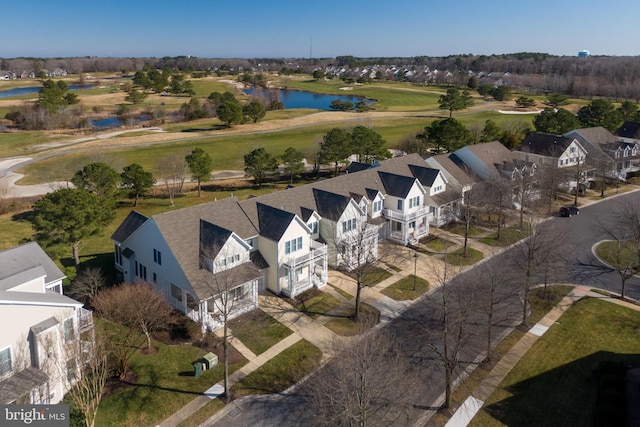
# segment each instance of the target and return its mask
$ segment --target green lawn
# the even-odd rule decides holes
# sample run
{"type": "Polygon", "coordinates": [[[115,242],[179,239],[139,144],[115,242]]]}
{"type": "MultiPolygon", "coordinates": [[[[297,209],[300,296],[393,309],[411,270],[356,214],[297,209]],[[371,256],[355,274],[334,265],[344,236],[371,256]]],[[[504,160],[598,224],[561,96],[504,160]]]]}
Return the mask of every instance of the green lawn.
{"type": "Polygon", "coordinates": [[[413,300],[429,290],[429,282],[422,278],[412,275],[410,275],[386,287],[381,293],[395,300],[413,300]]]}
{"type": "Polygon", "coordinates": [[[494,426],[507,425],[530,426],[566,426],[569,421],[571,425],[592,425],[592,414],[596,394],[594,371],[601,361],[613,360],[636,364],[640,363],[640,342],[637,338],[637,329],[640,322],[640,312],[622,307],[596,298],[587,298],[573,305],[546,334],[542,336],[519,362],[485,404],[482,410],[473,420],[472,426],[494,426]]]}
{"type": "Polygon", "coordinates": [[[383,268],[374,266],[374,267],[367,269],[361,277],[361,281],[364,286],[374,286],[392,276],[390,272],[383,268]]]}
{"type": "Polygon", "coordinates": [[[312,344],[305,340],[302,340],[283,351],[275,357],[231,387],[231,392],[234,399],[248,395],[255,394],[266,394],[282,392],[298,382],[318,366],[322,356],[322,352],[312,344]]]}
{"type": "MultiPolygon", "coordinates": [[[[466,228],[464,224],[455,223],[447,227],[446,230],[464,237],[465,233],[465,228],[466,228]]],[[[470,238],[476,236],[485,232],[486,230],[482,228],[474,226],[470,226],[468,235],[470,238]]]]}
{"type": "Polygon", "coordinates": [[[466,256],[463,256],[464,249],[462,247],[452,252],[446,254],[446,262],[452,265],[461,266],[468,266],[474,264],[484,258],[483,253],[477,250],[467,246],[467,252],[466,256]]]}
{"type": "MultiPolygon", "coordinates": [[[[137,382],[102,399],[98,412],[96,426],[106,426],[144,425],[151,426],[156,425],[223,378],[223,367],[222,363],[198,377],[194,377],[191,363],[205,354],[205,350],[189,345],[165,345],[154,341],[158,353],[146,356],[137,351],[130,363],[130,367],[137,375],[137,382]]],[[[230,366],[230,372],[234,372],[247,362],[243,359],[243,362],[230,366]]]]}
{"type": "Polygon", "coordinates": [[[617,268],[634,265],[638,266],[639,262],[637,248],[632,241],[621,242],[620,246],[618,246],[618,242],[614,241],[606,241],[601,243],[597,247],[597,254],[607,263],[617,268]]]}
{"type": "Polygon", "coordinates": [[[428,236],[420,239],[420,243],[424,244],[427,248],[434,252],[439,253],[443,253],[449,248],[457,244],[448,240],[439,238],[434,236],[428,236]]]}
{"type": "Polygon", "coordinates": [[[380,313],[378,309],[365,303],[360,303],[360,312],[358,321],[353,321],[353,316],[355,312],[355,302],[353,307],[348,308],[338,316],[325,323],[325,327],[331,330],[335,333],[342,336],[352,336],[357,335],[375,326],[380,321],[380,313]]]}
{"type": "Polygon", "coordinates": [[[305,314],[315,319],[341,305],[341,301],[336,298],[332,295],[328,293],[320,291],[316,289],[311,289],[298,296],[291,301],[295,308],[305,314]]]}
{"type": "Polygon", "coordinates": [[[508,227],[502,229],[501,232],[500,239],[497,238],[497,233],[494,233],[486,237],[477,239],[482,243],[492,246],[508,246],[519,241],[525,237],[525,234],[517,227],[508,227]]]}
{"type": "Polygon", "coordinates": [[[229,322],[229,326],[232,330],[233,336],[237,338],[255,354],[259,355],[281,340],[290,335],[292,331],[269,315],[258,309],[257,309],[234,319],[229,322]]]}

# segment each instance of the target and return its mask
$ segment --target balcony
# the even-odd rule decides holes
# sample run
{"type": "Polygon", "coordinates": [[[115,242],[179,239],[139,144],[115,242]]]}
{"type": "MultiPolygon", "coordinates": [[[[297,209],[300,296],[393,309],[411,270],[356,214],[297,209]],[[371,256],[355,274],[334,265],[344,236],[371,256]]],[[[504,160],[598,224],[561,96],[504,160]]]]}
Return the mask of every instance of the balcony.
{"type": "Polygon", "coordinates": [[[428,213],[428,206],[422,206],[414,211],[408,213],[398,212],[394,210],[386,208],[382,210],[383,215],[388,219],[403,222],[408,222],[427,215],[428,213]]]}
{"type": "Polygon", "coordinates": [[[284,260],[283,265],[288,268],[294,270],[299,267],[309,263],[315,259],[325,257],[326,259],[327,253],[327,247],[326,245],[313,240],[312,239],[309,252],[299,256],[291,256],[284,260]]]}

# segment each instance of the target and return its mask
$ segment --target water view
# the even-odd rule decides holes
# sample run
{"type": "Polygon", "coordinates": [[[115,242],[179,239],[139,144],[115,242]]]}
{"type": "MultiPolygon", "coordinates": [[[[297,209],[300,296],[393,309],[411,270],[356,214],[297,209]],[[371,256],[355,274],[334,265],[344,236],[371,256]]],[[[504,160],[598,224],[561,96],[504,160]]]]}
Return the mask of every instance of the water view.
{"type": "MultiPolygon", "coordinates": [[[[34,86],[30,87],[23,87],[15,88],[8,90],[0,91],[0,98],[3,98],[37,93],[43,88],[40,86],[34,86]]],[[[69,90],[88,89],[93,88],[97,84],[87,84],[83,85],[69,85],[69,90]]]]}
{"type": "Polygon", "coordinates": [[[278,100],[283,103],[285,109],[306,108],[325,110],[332,110],[330,107],[332,101],[339,99],[344,102],[348,101],[354,104],[357,102],[363,101],[368,104],[376,102],[363,97],[351,95],[343,95],[321,94],[311,92],[281,89],[277,90],[269,90],[258,88],[244,89],[244,93],[250,96],[255,94],[266,99],[272,99],[274,91],[278,96],[278,100]]]}

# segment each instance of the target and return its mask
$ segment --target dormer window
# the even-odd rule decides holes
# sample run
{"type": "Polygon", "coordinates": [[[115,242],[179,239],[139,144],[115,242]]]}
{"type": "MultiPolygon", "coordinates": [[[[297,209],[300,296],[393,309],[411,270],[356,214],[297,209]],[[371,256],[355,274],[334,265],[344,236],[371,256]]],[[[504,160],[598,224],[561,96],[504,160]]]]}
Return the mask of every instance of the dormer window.
{"type": "Polygon", "coordinates": [[[619,158],[620,156],[620,150],[616,150],[615,154],[615,158],[619,158]]]}
{"type": "Polygon", "coordinates": [[[571,147],[570,148],[570,153],[575,153],[577,149],[577,148],[573,146],[571,147]]]}
{"type": "Polygon", "coordinates": [[[637,146],[634,146],[632,149],[632,155],[635,156],[637,155],[637,146]]]}
{"type": "Polygon", "coordinates": [[[378,212],[382,210],[382,200],[375,200],[373,204],[373,212],[378,212]]]}
{"type": "Polygon", "coordinates": [[[319,222],[315,221],[309,224],[310,231],[311,229],[311,234],[318,234],[318,223],[319,222]]]}
{"type": "Polygon", "coordinates": [[[624,150],[623,156],[626,157],[628,157],[629,153],[629,149],[627,146],[624,150]]]}

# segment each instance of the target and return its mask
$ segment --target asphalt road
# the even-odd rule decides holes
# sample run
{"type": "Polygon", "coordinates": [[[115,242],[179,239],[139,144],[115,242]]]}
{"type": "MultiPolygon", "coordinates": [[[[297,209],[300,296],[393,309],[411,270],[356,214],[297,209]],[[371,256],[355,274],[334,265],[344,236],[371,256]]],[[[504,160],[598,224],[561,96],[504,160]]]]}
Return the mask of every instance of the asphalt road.
{"type": "MultiPolygon", "coordinates": [[[[441,325],[442,287],[418,301],[385,328],[394,334],[408,363],[414,368],[412,374],[420,385],[418,390],[406,390],[415,396],[414,409],[410,417],[413,422],[442,403],[444,387],[444,369],[437,353],[442,350],[441,345],[433,347],[432,343],[442,342],[441,325]]],[[[567,256],[562,260],[563,264],[549,278],[554,281],[582,284],[619,293],[621,288],[619,274],[600,263],[592,253],[593,244],[608,237],[601,224],[610,225],[615,221],[614,211],[619,204],[630,202],[640,203],[640,191],[615,197],[583,208],[579,215],[568,218],[554,217],[540,226],[559,230],[557,238],[562,239],[567,256]]],[[[223,411],[212,426],[308,426],[314,414],[297,387],[288,393],[266,396],[248,397],[235,402],[223,411]]],[[[476,286],[480,271],[501,271],[500,275],[518,274],[521,269],[518,265],[519,254],[517,248],[503,253],[487,261],[483,265],[459,274],[449,287],[451,295],[458,294],[459,298],[450,298],[450,302],[459,306],[459,317],[471,300],[480,300],[476,286]]],[[[471,326],[464,329],[462,341],[464,346],[460,354],[461,363],[457,372],[472,366],[486,345],[486,314],[476,310],[465,319],[466,324],[471,326]]],[[[492,331],[494,338],[520,321],[522,312],[521,295],[521,280],[511,276],[501,288],[502,299],[499,305],[500,313],[492,331]]],[[[640,278],[634,277],[627,281],[626,294],[630,297],[640,300],[640,278]]]]}

